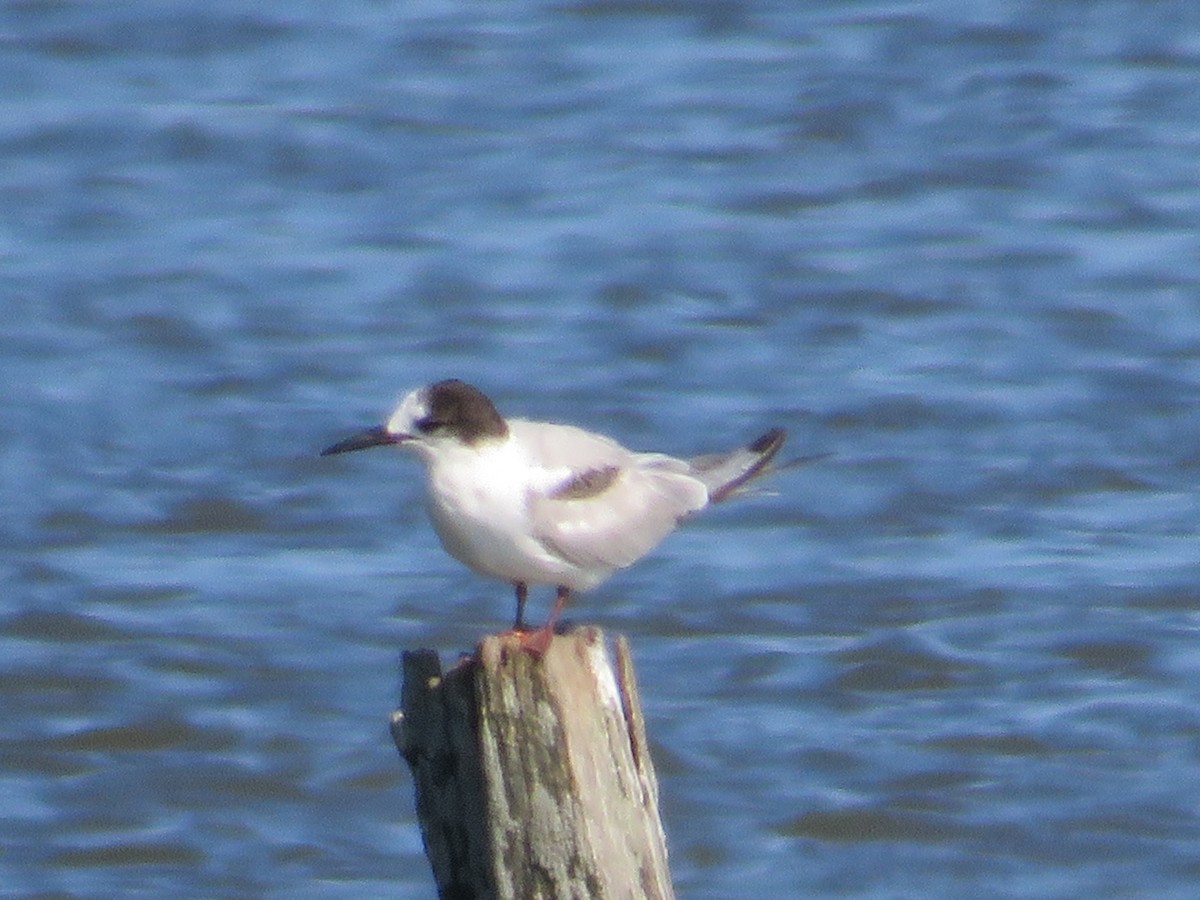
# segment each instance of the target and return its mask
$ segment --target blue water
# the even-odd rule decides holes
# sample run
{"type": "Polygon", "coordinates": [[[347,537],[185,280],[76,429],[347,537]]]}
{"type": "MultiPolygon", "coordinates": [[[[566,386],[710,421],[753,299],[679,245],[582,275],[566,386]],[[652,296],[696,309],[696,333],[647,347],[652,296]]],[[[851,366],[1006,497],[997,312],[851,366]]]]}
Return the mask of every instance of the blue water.
{"type": "Polygon", "coordinates": [[[1195,486],[1200,459],[1200,7],[1190,2],[948,2],[180,3],[11,3],[0,14],[0,498],[5,512],[0,553],[0,892],[23,896],[432,897],[406,770],[387,736],[401,650],[435,646],[448,660],[511,618],[510,590],[475,577],[442,553],[423,516],[417,465],[386,451],[322,461],[316,450],[383,415],[404,389],[452,374],[478,383],[509,413],[574,421],[640,448],[689,453],[725,448],[779,423],[791,430],[791,452],[834,455],[776,479],[772,495],[714,510],[574,606],[573,617],[631,637],[657,765],[674,878],[680,897],[1194,897],[1200,872],[1200,553],[1195,486]]]}

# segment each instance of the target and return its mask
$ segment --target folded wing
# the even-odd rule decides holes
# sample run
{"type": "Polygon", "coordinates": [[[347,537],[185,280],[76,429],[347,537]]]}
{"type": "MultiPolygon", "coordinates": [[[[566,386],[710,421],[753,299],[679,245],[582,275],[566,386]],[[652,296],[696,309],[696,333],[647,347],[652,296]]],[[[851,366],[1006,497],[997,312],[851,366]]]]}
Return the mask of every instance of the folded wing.
{"type": "Polygon", "coordinates": [[[686,473],[686,465],[671,458],[631,455],[630,464],[622,466],[609,465],[574,473],[549,491],[532,493],[528,502],[535,537],[553,553],[575,565],[587,568],[624,568],[643,556],[675,528],[681,518],[706,506],[709,492],[702,482],[686,473]]]}
{"type": "Polygon", "coordinates": [[[509,426],[518,433],[533,462],[546,477],[528,490],[528,509],[534,537],[550,552],[576,566],[591,569],[614,569],[628,566],[651,550],[687,515],[741,492],[750,481],[765,473],[786,437],[783,429],[773,429],[748,445],[728,453],[683,460],[664,455],[632,453],[608,438],[569,426],[511,420],[509,426]]]}

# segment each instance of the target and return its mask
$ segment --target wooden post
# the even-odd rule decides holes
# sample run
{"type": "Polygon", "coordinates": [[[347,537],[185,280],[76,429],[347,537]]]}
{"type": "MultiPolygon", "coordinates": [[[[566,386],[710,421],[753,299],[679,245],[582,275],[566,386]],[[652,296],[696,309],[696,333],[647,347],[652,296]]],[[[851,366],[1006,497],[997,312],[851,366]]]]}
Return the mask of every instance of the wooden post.
{"type": "Polygon", "coordinates": [[[414,775],[419,824],[441,898],[457,900],[673,899],[658,808],[657,784],[651,761],[627,641],[617,637],[615,676],[599,629],[586,627],[555,637],[541,660],[520,649],[512,636],[485,637],[476,654],[443,674],[435,651],[405,652],[401,710],[393,715],[391,733],[414,775]]]}

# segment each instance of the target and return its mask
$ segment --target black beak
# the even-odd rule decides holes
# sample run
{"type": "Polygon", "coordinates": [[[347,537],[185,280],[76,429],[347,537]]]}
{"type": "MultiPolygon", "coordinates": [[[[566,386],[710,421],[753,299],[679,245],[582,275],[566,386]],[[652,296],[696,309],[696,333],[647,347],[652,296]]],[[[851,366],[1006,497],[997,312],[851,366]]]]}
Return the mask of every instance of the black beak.
{"type": "Polygon", "coordinates": [[[390,433],[381,425],[361,431],[320,451],[320,456],[325,456],[365,449],[372,447],[399,443],[406,439],[406,435],[395,435],[390,433]]]}

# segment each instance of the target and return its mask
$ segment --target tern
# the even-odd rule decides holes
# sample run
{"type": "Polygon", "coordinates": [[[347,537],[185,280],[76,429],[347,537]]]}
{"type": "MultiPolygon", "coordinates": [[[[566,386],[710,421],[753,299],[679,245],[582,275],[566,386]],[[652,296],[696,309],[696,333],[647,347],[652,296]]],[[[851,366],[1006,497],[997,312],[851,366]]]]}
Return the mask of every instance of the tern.
{"type": "MultiPolygon", "coordinates": [[[[767,471],[787,436],[783,428],[773,428],[747,445],[729,452],[682,459],[659,453],[632,452],[609,437],[566,424],[503,418],[486,394],[464,381],[449,378],[408,392],[384,424],[369,428],[321,450],[322,457],[389,444],[415,451],[424,465],[428,508],[433,526],[446,552],[476,572],[512,583],[517,598],[513,630],[521,635],[522,646],[539,657],[548,649],[556,621],[572,591],[587,591],[644,556],[687,517],[736,494],[767,471]],[[529,585],[554,585],[556,598],[546,624],[532,632],[525,627],[524,611],[529,585]]],[[[787,466],[817,458],[804,457],[787,466]]]]}

